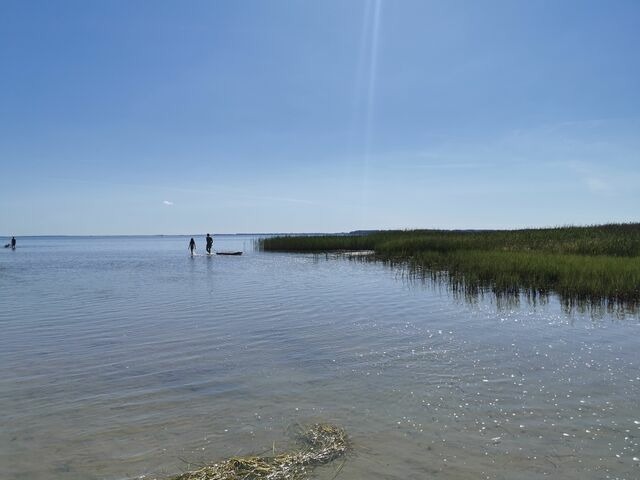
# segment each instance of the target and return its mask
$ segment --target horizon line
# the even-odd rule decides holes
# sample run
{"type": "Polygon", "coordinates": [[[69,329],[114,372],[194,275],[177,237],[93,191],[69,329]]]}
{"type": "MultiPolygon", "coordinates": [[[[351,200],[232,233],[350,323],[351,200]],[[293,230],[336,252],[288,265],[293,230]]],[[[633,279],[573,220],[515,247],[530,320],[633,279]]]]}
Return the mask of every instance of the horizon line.
{"type": "MultiPolygon", "coordinates": [[[[245,236],[268,235],[339,235],[368,232],[433,230],[440,231],[501,231],[536,230],[566,228],[587,228],[600,227],[614,225],[640,225],[640,220],[638,221],[614,222],[579,224],[570,224],[539,226],[530,226],[506,228],[448,228],[426,227],[396,228],[386,228],[358,229],[348,231],[302,232],[296,232],[292,231],[286,232],[246,232],[224,233],[210,233],[210,235],[227,236],[245,236]]],[[[94,237],[167,237],[204,236],[208,233],[173,233],[169,234],[157,233],[155,234],[36,234],[0,235],[0,238],[23,237],[85,237],[89,238],[94,237]]]]}

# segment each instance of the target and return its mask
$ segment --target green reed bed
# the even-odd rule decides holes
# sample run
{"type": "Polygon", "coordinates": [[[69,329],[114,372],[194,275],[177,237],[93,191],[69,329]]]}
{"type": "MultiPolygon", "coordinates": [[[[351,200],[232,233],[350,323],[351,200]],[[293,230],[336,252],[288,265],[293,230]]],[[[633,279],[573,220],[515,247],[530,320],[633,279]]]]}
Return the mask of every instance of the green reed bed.
{"type": "Polygon", "coordinates": [[[421,251],[486,250],[513,251],[535,251],[583,255],[640,256],[640,224],[615,224],[586,227],[567,227],[540,229],[530,229],[503,231],[418,230],[402,231],[384,231],[360,235],[282,236],[262,239],[259,246],[266,251],[303,252],[324,252],[344,250],[375,250],[377,254],[409,256],[421,251]]]}
{"type": "Polygon", "coordinates": [[[259,243],[260,248],[267,251],[314,253],[342,251],[352,251],[373,250],[375,245],[371,236],[329,235],[325,236],[281,236],[261,239],[259,243]]]}
{"type": "Polygon", "coordinates": [[[570,227],[500,231],[460,231],[426,230],[376,232],[366,235],[321,236],[305,237],[279,237],[262,240],[260,247],[267,251],[316,252],[373,250],[376,259],[408,265],[413,272],[423,275],[445,274],[451,284],[471,290],[488,288],[499,294],[524,292],[544,295],[556,292],[565,302],[616,303],[637,307],[640,303],[640,224],[612,224],[588,227],[570,227]]]}
{"type": "Polygon", "coordinates": [[[447,279],[454,287],[463,288],[470,292],[480,289],[490,289],[497,294],[519,293],[521,291],[535,295],[559,294],[564,301],[570,303],[577,302],[636,305],[640,304],[640,257],[629,258],[605,256],[586,256],[529,252],[503,252],[466,250],[443,253],[437,252],[421,252],[409,261],[410,265],[418,274],[445,272],[447,279]]]}
{"type": "Polygon", "coordinates": [[[395,255],[409,255],[421,251],[438,251],[442,252],[462,250],[503,251],[531,251],[564,254],[624,256],[628,257],[640,255],[640,224],[623,224],[592,227],[571,227],[548,229],[535,229],[504,231],[440,231],[434,230],[395,232],[386,235],[382,233],[376,240],[376,252],[380,254],[395,255]]]}

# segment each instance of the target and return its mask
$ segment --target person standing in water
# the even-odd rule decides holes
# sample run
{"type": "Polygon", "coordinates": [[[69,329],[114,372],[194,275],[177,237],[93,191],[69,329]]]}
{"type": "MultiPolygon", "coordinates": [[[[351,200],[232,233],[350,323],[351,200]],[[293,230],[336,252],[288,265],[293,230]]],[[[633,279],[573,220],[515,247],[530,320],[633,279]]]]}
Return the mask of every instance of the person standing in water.
{"type": "Polygon", "coordinates": [[[11,246],[12,250],[15,250],[16,248],[16,241],[15,237],[12,237],[11,242],[11,246]]]}
{"type": "Polygon", "coordinates": [[[206,250],[208,254],[211,254],[211,250],[213,245],[213,240],[209,233],[207,233],[206,238],[206,250]]]}
{"type": "Polygon", "coordinates": [[[193,257],[196,246],[195,242],[193,238],[191,238],[189,243],[189,247],[188,247],[191,253],[191,257],[192,255],[193,257]]]}

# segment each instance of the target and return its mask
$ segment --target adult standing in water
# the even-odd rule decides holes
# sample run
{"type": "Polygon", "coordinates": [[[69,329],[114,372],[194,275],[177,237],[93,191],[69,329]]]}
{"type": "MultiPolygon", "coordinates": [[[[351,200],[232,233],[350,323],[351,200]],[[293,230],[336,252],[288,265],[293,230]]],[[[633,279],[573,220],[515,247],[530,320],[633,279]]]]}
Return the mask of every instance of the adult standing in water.
{"type": "Polygon", "coordinates": [[[189,249],[191,253],[191,256],[194,256],[194,252],[196,248],[196,246],[195,242],[193,238],[191,238],[189,244],[189,249]]]}
{"type": "Polygon", "coordinates": [[[15,237],[12,237],[11,242],[11,246],[12,250],[15,250],[16,248],[16,241],[15,237]]]}
{"type": "Polygon", "coordinates": [[[209,233],[207,233],[206,238],[206,250],[208,254],[211,254],[211,250],[213,245],[213,240],[209,233]]]}

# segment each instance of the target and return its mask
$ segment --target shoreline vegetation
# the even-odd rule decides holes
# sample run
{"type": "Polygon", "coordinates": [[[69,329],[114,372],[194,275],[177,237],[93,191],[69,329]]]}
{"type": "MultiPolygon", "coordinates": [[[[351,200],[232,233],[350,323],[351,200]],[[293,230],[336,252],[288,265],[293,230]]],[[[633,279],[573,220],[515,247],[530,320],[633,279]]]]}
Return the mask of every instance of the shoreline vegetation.
{"type": "Polygon", "coordinates": [[[621,308],[636,311],[640,310],[640,222],[579,227],[572,226],[553,228],[510,230],[420,230],[357,232],[342,235],[278,236],[259,240],[259,248],[263,251],[309,253],[352,252],[372,251],[369,259],[407,267],[412,275],[436,281],[445,280],[454,291],[472,295],[492,290],[498,297],[518,296],[523,293],[530,297],[544,299],[555,292],[566,307],[579,306],[621,308]]]}

